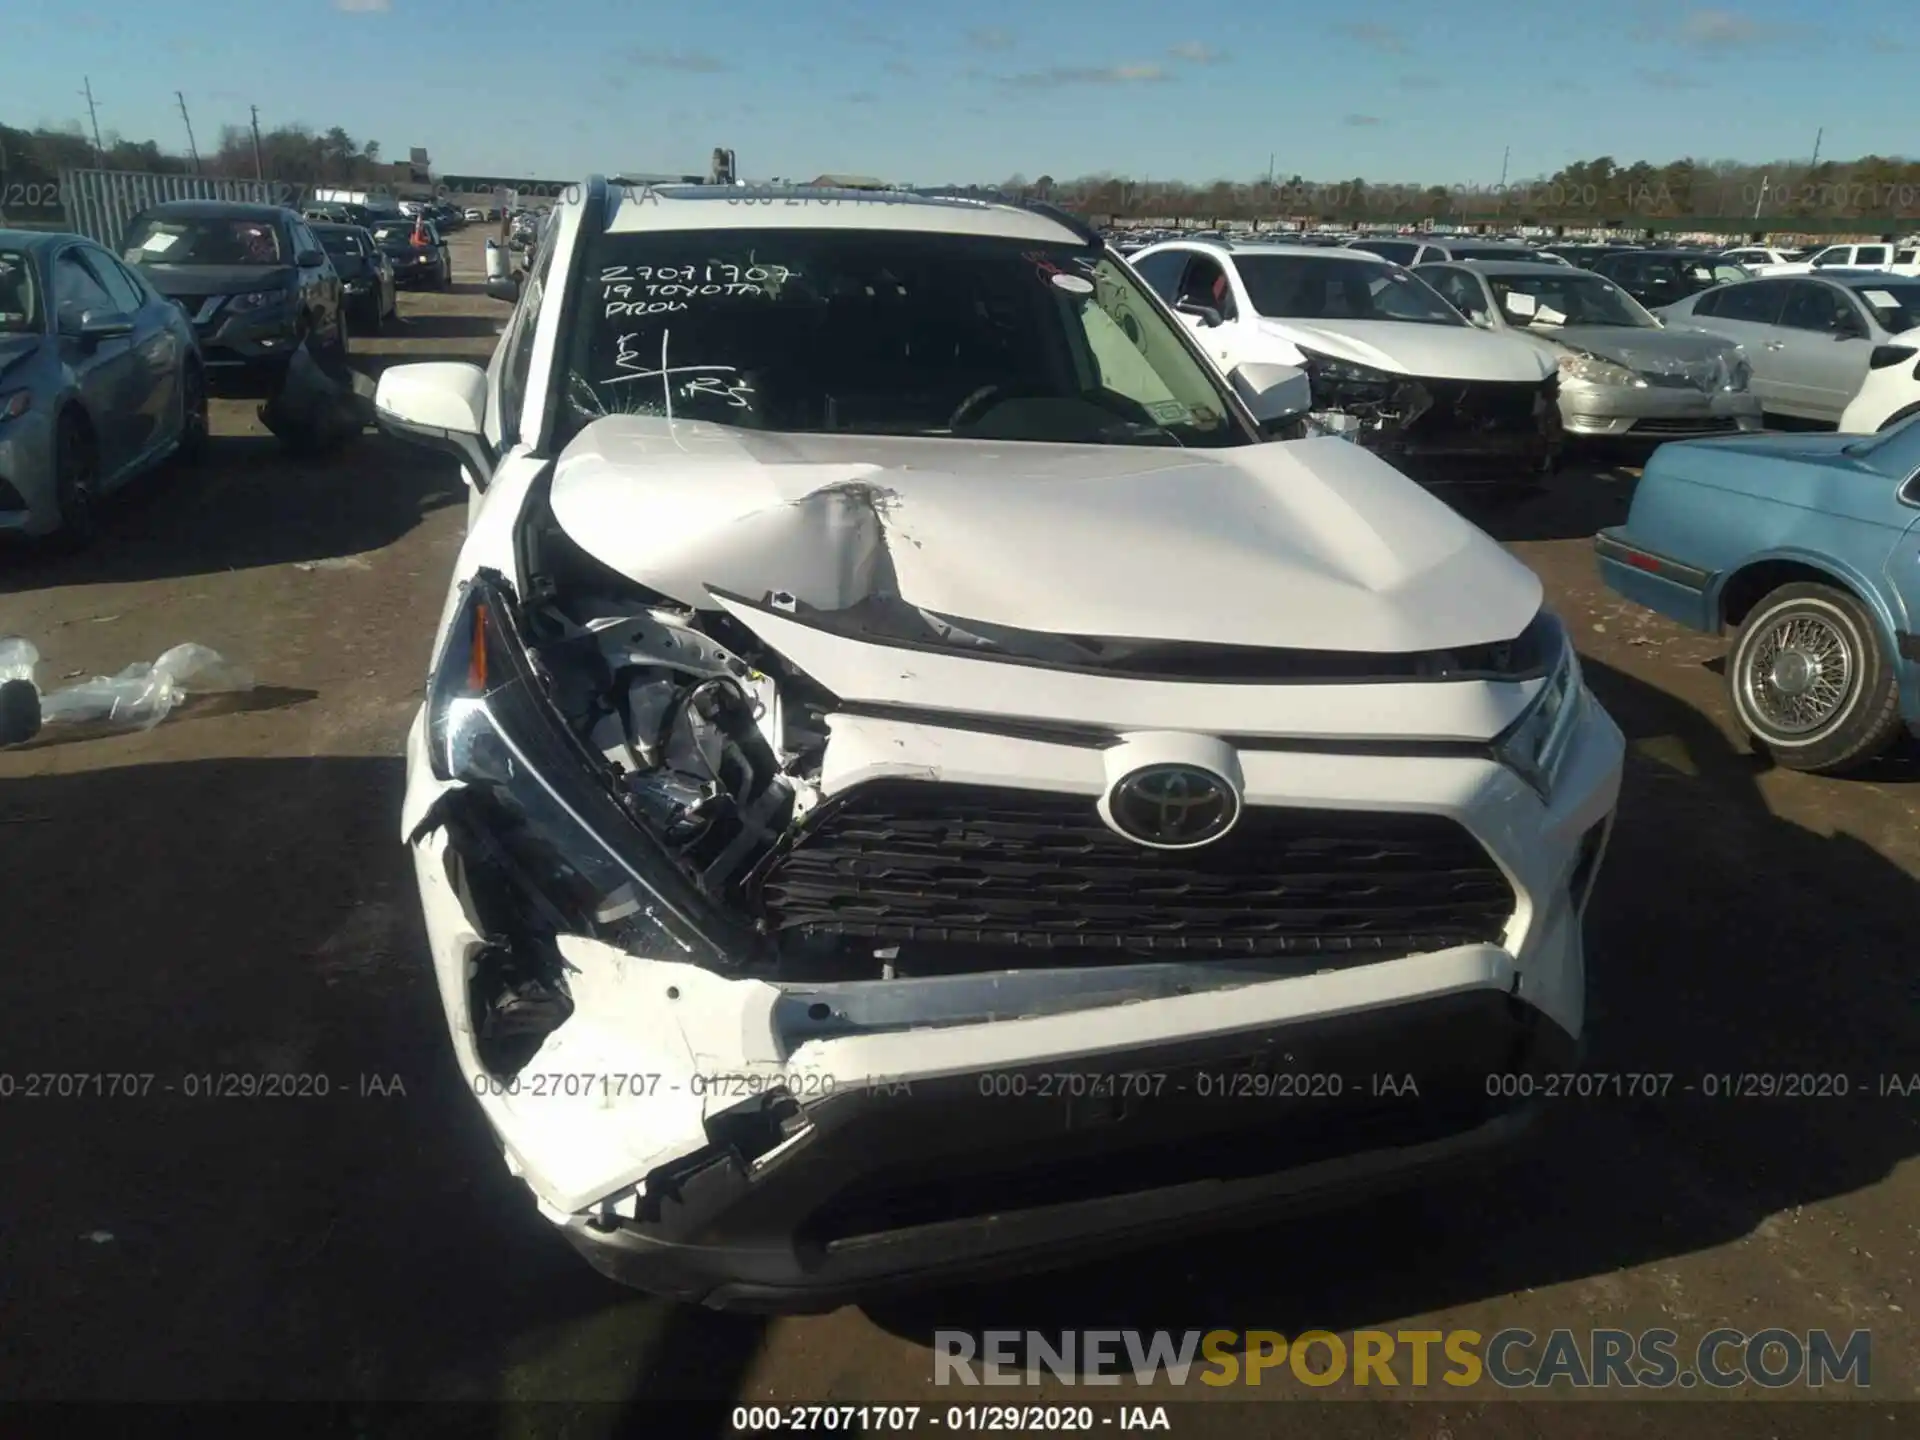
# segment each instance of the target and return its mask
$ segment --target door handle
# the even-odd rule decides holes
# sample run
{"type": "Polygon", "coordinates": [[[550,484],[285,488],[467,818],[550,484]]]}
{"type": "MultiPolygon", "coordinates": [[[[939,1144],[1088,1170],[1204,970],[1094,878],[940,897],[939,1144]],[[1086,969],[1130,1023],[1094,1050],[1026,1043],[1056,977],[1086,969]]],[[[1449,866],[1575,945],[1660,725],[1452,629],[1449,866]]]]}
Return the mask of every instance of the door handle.
{"type": "Polygon", "coordinates": [[[1770,341],[1765,343],[1764,348],[1770,351],[1777,351],[1785,348],[1785,342],[1781,341],[1770,341]]]}

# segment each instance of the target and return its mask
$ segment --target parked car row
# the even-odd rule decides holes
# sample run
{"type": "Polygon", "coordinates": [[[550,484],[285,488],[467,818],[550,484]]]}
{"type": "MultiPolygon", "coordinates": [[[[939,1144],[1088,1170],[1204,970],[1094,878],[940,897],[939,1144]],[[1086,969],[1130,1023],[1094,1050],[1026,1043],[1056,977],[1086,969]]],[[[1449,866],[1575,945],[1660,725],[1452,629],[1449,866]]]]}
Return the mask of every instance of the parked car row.
{"type": "Polygon", "coordinates": [[[78,235],[0,230],[0,532],[84,544],[96,531],[100,502],[131,479],[176,454],[197,454],[206,439],[208,378],[219,372],[245,372],[272,390],[298,350],[344,358],[352,331],[376,332],[397,315],[396,292],[401,285],[445,289],[452,279],[448,246],[432,220],[376,217],[370,226],[314,221],[281,206],[178,200],[141,210],[125,226],[118,255],[78,235]]]}

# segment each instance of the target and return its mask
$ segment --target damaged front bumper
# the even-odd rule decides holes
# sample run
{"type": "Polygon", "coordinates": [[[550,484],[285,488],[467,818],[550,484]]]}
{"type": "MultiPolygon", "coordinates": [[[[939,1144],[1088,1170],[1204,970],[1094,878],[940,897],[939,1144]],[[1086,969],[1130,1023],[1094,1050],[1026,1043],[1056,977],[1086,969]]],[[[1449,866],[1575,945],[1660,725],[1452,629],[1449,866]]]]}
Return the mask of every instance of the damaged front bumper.
{"type": "Polygon", "coordinates": [[[1579,1047],[1585,992],[1580,920],[1610,829],[1623,743],[1609,720],[1590,706],[1547,804],[1502,765],[1483,758],[1248,752],[1248,803],[1392,807],[1453,816],[1479,839],[1511,882],[1518,903],[1503,943],[1463,945],[1309,972],[1230,956],[1170,963],[778,984],[562,933],[571,1012],[521,1067],[505,1076],[485,1063],[471,999],[475,970],[492,945],[459,827],[434,823],[437,804],[455,787],[433,776],[424,713],[410,735],[406,819],[438,981],[457,1058],[507,1157],[548,1216],[603,1273],[648,1290],[706,1304],[790,1308],[824,1305],[889,1286],[1068,1262],[1095,1249],[1147,1240],[1197,1224],[1404,1182],[1508,1141],[1528,1119],[1517,1075],[1564,1068],[1579,1047]]]}
{"type": "Polygon", "coordinates": [[[1326,433],[1343,435],[1386,459],[1412,478],[1425,481],[1502,481],[1550,472],[1564,447],[1565,435],[1554,382],[1474,382],[1368,373],[1354,378],[1337,378],[1323,369],[1315,374],[1316,392],[1311,422],[1326,433]]]}

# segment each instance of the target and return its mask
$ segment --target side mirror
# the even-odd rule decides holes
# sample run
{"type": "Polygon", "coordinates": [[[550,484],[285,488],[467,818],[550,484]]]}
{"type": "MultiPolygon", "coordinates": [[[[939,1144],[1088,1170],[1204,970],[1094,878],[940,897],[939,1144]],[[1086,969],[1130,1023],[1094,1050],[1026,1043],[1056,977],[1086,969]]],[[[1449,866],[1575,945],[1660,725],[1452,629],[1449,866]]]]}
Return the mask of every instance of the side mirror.
{"type": "Polygon", "coordinates": [[[1223,323],[1223,318],[1220,312],[1213,307],[1196,302],[1183,300],[1176,303],[1174,307],[1177,312],[1194,317],[1200,320],[1203,327],[1210,328],[1216,327],[1223,323]]]}
{"type": "Polygon", "coordinates": [[[295,257],[295,264],[301,268],[316,268],[326,264],[326,256],[322,250],[304,250],[297,253],[295,257]]]}
{"type": "Polygon", "coordinates": [[[486,292],[489,297],[510,304],[517,303],[520,294],[521,282],[517,275],[502,277],[491,277],[486,282],[486,292]]]}
{"type": "Polygon", "coordinates": [[[486,408],[486,373],[479,366],[463,362],[428,362],[395,366],[381,373],[374,400],[376,419],[383,430],[397,438],[454,455],[472,473],[477,489],[485,490],[493,469],[493,455],[483,433],[486,408]]]}
{"type": "Polygon", "coordinates": [[[120,312],[100,310],[76,311],[68,307],[59,313],[59,332],[65,337],[77,340],[90,347],[107,340],[131,335],[135,327],[130,317],[120,312]]]}
{"type": "Polygon", "coordinates": [[[1264,433],[1306,414],[1312,407],[1312,383],[1305,371],[1297,367],[1258,362],[1248,362],[1235,367],[1229,378],[1236,393],[1248,407],[1264,433]]]}

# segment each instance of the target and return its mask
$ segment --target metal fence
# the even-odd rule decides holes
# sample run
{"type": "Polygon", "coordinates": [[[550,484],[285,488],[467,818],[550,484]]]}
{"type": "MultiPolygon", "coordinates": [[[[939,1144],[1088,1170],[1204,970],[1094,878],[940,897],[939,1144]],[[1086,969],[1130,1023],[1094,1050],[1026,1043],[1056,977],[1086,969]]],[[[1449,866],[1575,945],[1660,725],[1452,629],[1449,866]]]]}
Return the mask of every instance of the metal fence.
{"type": "Polygon", "coordinates": [[[66,227],[116,251],[127,222],[142,209],[164,202],[195,199],[278,205],[299,209],[308,186],[279,181],[220,178],[154,173],[70,168],[61,170],[59,195],[66,227]]]}

